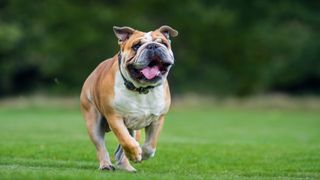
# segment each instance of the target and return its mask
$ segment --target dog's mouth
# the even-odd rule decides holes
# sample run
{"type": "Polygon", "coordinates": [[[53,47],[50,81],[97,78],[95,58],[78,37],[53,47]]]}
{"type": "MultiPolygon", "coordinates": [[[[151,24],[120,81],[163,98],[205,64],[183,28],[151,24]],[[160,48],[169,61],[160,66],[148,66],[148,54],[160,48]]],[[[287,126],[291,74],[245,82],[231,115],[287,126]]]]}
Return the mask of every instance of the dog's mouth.
{"type": "Polygon", "coordinates": [[[134,64],[132,64],[128,65],[128,69],[132,77],[139,80],[151,81],[155,81],[159,79],[168,72],[169,68],[172,64],[172,63],[162,61],[161,59],[157,58],[153,58],[146,66],[138,68],[134,67],[134,64]]]}

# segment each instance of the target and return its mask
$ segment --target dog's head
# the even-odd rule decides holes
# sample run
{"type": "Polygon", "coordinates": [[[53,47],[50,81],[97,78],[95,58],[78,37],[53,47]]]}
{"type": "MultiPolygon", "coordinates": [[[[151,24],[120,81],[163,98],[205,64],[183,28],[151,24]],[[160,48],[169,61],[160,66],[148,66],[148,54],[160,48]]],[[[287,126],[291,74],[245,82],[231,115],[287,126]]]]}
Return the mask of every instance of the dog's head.
{"type": "Polygon", "coordinates": [[[136,87],[140,87],[155,86],[160,85],[167,76],[169,71],[171,67],[174,63],[174,57],[173,53],[171,49],[171,44],[170,37],[174,37],[178,35],[178,32],[172,28],[168,26],[161,26],[160,28],[154,31],[146,32],[139,31],[128,27],[113,27],[114,32],[118,40],[121,49],[120,50],[121,55],[120,58],[120,69],[126,79],[133,83],[136,87]]]}

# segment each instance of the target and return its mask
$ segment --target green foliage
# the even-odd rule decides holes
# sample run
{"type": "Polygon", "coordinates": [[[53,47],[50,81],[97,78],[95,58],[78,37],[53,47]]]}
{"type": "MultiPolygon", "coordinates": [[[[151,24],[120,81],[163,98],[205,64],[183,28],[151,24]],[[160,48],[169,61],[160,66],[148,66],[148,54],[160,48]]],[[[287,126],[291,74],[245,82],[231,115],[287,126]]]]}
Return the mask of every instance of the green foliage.
{"type": "Polygon", "coordinates": [[[121,26],[126,25],[145,31],[154,30],[165,23],[177,29],[180,33],[178,37],[172,40],[176,58],[176,64],[169,78],[172,85],[173,92],[181,93],[193,91],[200,93],[231,95],[230,94],[242,95],[275,91],[295,92],[300,90],[305,91],[320,92],[320,74],[320,50],[319,35],[320,15],[318,10],[320,6],[318,1],[291,1],[287,0],[275,2],[265,0],[259,1],[196,1],[188,0],[183,2],[175,0],[169,2],[156,0],[144,1],[82,1],[63,0],[55,1],[51,0],[39,1],[5,0],[0,2],[0,96],[35,90],[57,92],[78,93],[84,80],[99,62],[114,55],[118,50],[118,46],[112,30],[113,25],[121,26]]]}

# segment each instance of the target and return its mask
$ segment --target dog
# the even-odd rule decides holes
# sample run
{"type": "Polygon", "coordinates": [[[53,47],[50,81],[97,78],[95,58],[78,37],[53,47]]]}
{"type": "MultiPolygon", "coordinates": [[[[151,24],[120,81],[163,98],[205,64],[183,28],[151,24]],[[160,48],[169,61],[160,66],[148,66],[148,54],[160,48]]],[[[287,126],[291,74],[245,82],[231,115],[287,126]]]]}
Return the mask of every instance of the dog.
{"type": "Polygon", "coordinates": [[[168,26],[162,26],[154,31],[144,32],[128,27],[118,27],[114,26],[113,30],[120,46],[119,52],[111,58],[106,60],[99,64],[96,68],[88,77],[84,83],[80,97],[81,110],[84,117],[89,135],[96,148],[98,160],[100,164],[99,169],[112,171],[116,168],[132,172],[137,171],[130,163],[130,161],[137,163],[155,156],[157,141],[164,122],[164,116],[168,112],[171,102],[170,92],[167,77],[170,70],[175,61],[173,53],[171,49],[171,42],[170,38],[179,35],[176,30],[168,26]],[[105,133],[113,131],[119,143],[118,147],[115,152],[115,167],[111,162],[105,143],[104,138],[105,133]],[[139,146],[140,129],[145,128],[145,140],[143,146],[139,146]]]}

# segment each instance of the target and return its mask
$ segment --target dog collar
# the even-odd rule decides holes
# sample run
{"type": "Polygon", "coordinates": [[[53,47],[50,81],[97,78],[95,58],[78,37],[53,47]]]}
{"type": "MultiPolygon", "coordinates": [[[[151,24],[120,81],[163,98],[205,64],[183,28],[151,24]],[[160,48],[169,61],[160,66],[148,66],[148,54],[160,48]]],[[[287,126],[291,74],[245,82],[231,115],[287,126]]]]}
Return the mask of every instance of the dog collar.
{"type": "Polygon", "coordinates": [[[124,85],[125,85],[127,89],[134,91],[136,91],[140,94],[146,94],[148,93],[150,89],[154,88],[154,86],[140,87],[135,87],[134,84],[125,78],[121,70],[121,52],[118,53],[118,58],[119,70],[122,77],[124,81],[124,85]]]}

